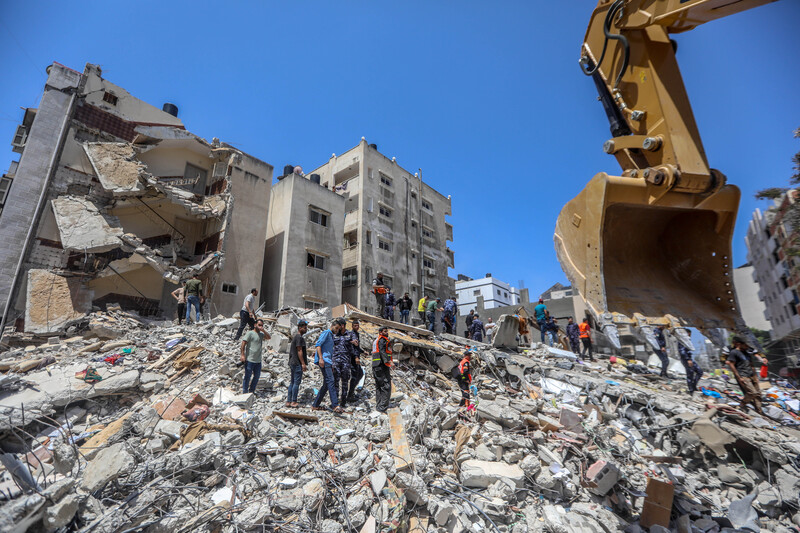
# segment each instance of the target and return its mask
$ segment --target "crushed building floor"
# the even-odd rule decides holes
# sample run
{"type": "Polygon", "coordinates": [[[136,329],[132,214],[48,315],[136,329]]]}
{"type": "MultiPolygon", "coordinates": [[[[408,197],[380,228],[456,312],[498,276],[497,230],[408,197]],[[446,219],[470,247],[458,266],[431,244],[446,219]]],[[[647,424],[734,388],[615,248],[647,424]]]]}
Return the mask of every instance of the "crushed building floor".
{"type": "MultiPolygon", "coordinates": [[[[306,338],[309,348],[331,321],[331,311],[290,309],[264,316],[271,335],[256,394],[240,394],[243,373],[233,336],[239,320],[223,317],[198,325],[182,326],[147,318],[110,306],[108,313],[94,313],[62,337],[8,334],[0,358],[0,531],[167,532],[193,531],[378,532],[650,532],[800,531],[800,442],[798,393],[783,384],[765,384],[765,416],[738,410],[737,390],[721,372],[706,373],[700,383],[705,392],[688,395],[683,379],[663,380],[638,366],[604,360],[586,364],[568,352],[537,344],[522,352],[474,342],[474,409],[458,408],[461,393],[450,375],[470,341],[449,335],[436,336],[398,324],[390,330],[395,356],[392,403],[387,415],[374,410],[373,378],[368,370],[357,401],[343,414],[308,409],[321,380],[310,364],[300,388],[301,409],[286,408],[289,340],[300,317],[311,323],[306,338]]],[[[352,310],[347,313],[362,320],[362,346],[370,346],[382,321],[352,310]]]]}

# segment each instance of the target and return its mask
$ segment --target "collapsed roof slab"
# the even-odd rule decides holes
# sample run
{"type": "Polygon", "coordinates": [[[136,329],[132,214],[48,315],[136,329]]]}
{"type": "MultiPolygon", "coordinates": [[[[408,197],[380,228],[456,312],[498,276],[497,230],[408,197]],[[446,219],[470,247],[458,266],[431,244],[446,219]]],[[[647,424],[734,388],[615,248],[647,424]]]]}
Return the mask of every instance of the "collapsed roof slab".
{"type": "Polygon", "coordinates": [[[78,278],[67,278],[42,269],[31,269],[28,273],[27,293],[25,315],[25,331],[29,333],[44,334],[57,332],[83,317],[91,310],[91,293],[82,286],[78,278]]]}
{"type": "Polygon", "coordinates": [[[145,191],[146,185],[140,178],[145,172],[145,165],[135,160],[136,152],[132,145],[127,143],[107,143],[95,142],[93,143],[85,143],[83,147],[103,188],[115,196],[128,196],[140,194],[145,191]]]}
{"type": "Polygon", "coordinates": [[[63,249],[96,253],[112,250],[121,246],[120,238],[124,232],[121,227],[112,227],[94,204],[86,198],[71,196],[62,196],[51,201],[54,215],[61,238],[63,249]]]}

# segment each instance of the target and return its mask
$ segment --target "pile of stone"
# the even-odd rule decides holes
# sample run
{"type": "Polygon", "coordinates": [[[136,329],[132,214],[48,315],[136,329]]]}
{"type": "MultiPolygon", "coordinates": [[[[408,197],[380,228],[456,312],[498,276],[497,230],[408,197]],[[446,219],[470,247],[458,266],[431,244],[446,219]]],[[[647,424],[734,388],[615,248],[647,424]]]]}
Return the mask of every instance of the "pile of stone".
{"type": "MultiPolygon", "coordinates": [[[[585,364],[563,350],[536,345],[519,353],[391,322],[394,352],[392,405],[387,414],[374,411],[372,373],[367,372],[358,400],[345,414],[307,409],[321,381],[318,370],[305,373],[299,400],[306,408],[286,409],[288,344],[299,318],[311,322],[306,341],[310,346],[338,311],[288,309],[264,315],[271,336],[256,394],[240,394],[243,371],[233,337],[239,321],[221,316],[200,325],[182,326],[146,320],[118,309],[94,314],[67,337],[21,343],[0,353],[0,531],[145,531],[432,532],[491,531],[495,532],[730,531],[799,531],[800,444],[793,414],[782,408],[758,417],[735,408],[729,386],[719,374],[700,382],[708,390],[722,391],[721,397],[689,395],[679,380],[667,381],[607,361],[585,364]],[[467,349],[471,344],[476,390],[471,409],[457,407],[461,396],[450,371],[467,349]]],[[[343,312],[362,320],[362,345],[370,345],[383,320],[346,308],[343,312]]],[[[782,389],[783,402],[791,402],[795,392],[782,389]]]]}

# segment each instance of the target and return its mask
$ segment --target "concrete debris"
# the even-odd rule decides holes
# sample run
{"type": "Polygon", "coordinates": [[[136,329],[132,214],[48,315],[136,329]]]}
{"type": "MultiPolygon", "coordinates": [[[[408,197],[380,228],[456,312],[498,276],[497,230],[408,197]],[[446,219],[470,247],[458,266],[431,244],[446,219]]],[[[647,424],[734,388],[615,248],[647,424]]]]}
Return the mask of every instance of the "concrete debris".
{"type": "Polygon", "coordinates": [[[42,334],[60,331],[81,319],[91,310],[91,304],[85,292],[81,291],[82,281],[79,277],[70,277],[62,276],[43,269],[32,269],[28,271],[27,294],[25,316],[26,329],[29,333],[42,334]]]}
{"type": "MultiPolygon", "coordinates": [[[[241,393],[244,368],[240,364],[235,322],[223,315],[200,325],[174,325],[115,310],[90,314],[76,324],[73,337],[18,344],[0,354],[0,441],[3,445],[0,491],[0,528],[4,531],[167,531],[430,532],[492,531],[505,533],[649,531],[704,532],[741,530],[790,531],[800,519],[797,413],[787,407],[798,392],[776,383],[783,403],[767,398],[781,416],[749,416],[728,405],[738,403],[722,373],[709,372],[699,384],[722,397],[689,395],[684,385],[605,362],[588,363],[536,342],[527,351],[473,343],[471,407],[458,407],[462,396],[449,370],[462,358],[469,341],[452,335],[435,336],[361,313],[361,345],[371,346],[380,326],[388,322],[395,349],[390,410],[385,414],[374,410],[374,384],[371,371],[343,413],[308,409],[321,383],[318,369],[307,369],[299,389],[300,409],[286,405],[289,376],[287,349],[299,318],[309,323],[306,341],[309,348],[330,324],[331,311],[294,309],[262,314],[273,340],[266,343],[260,380],[254,393],[241,393]]],[[[518,318],[502,321],[520,327],[518,318]]]]}
{"type": "Polygon", "coordinates": [[[112,219],[115,225],[111,226],[108,219],[104,217],[93,203],[86,198],[71,196],[62,196],[51,201],[53,211],[60,236],[63,248],[68,250],[94,253],[112,250],[121,246],[121,242],[119,238],[123,233],[118,221],[112,219]]]}
{"type": "Polygon", "coordinates": [[[102,187],[116,196],[128,196],[137,194],[145,190],[145,185],[142,179],[145,172],[145,164],[135,160],[136,152],[132,145],[125,143],[114,143],[90,142],[82,145],[87,155],[102,187]]]}

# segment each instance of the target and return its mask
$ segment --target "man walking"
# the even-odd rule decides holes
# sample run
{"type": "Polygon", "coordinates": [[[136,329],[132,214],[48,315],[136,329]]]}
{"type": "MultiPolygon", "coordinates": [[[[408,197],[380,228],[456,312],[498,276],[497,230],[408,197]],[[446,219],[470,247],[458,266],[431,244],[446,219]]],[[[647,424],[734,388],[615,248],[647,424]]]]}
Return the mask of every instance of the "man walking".
{"type": "Polygon", "coordinates": [[[379,330],[379,334],[373,343],[372,354],[372,368],[376,391],[376,410],[384,414],[388,408],[391,394],[391,376],[390,371],[392,364],[392,352],[389,341],[388,334],[388,327],[382,326],[379,330]]]}
{"type": "Polygon", "coordinates": [[[470,338],[470,329],[472,322],[474,318],[474,311],[475,310],[471,309],[468,314],[465,318],[466,329],[464,335],[466,338],[470,338]]]}
{"type": "Polygon", "coordinates": [[[185,280],[181,286],[170,294],[174,297],[177,302],[177,311],[178,325],[180,325],[186,313],[186,303],[185,284],[185,280]]]}
{"type": "Polygon", "coordinates": [[[426,313],[428,300],[427,302],[427,296],[423,296],[418,303],[418,309],[419,317],[422,322],[423,326],[426,324],[426,313]]]}
{"type": "Polygon", "coordinates": [[[344,409],[348,392],[351,375],[351,338],[346,328],[346,319],[337,317],[336,321],[339,325],[339,331],[334,336],[333,371],[334,383],[340,408],[344,409]]]}
{"type": "Polygon", "coordinates": [[[185,291],[187,304],[186,309],[186,317],[185,317],[187,325],[190,324],[192,306],[194,306],[196,313],[196,318],[195,323],[199,323],[201,314],[202,292],[202,284],[196,272],[195,272],[190,280],[185,283],[185,291]]]}
{"type": "Polygon", "coordinates": [[[344,412],[339,406],[333,372],[334,335],[340,331],[340,325],[338,321],[334,321],[330,329],[326,330],[319,336],[315,345],[315,354],[314,363],[319,366],[323,379],[323,383],[312,405],[312,410],[318,411],[325,409],[320,406],[327,392],[330,398],[332,409],[338,413],[344,412]]]}
{"type": "Polygon", "coordinates": [[[763,415],[761,393],[759,384],[745,340],[739,336],[734,336],[732,340],[733,346],[728,355],[726,363],[730,368],[738,383],[743,393],[743,398],[740,405],[742,410],[746,410],[747,404],[752,403],[755,408],[756,412],[763,415]]]}
{"type": "Polygon", "coordinates": [[[405,324],[409,324],[409,315],[413,305],[413,302],[409,296],[408,292],[405,292],[403,296],[399,301],[398,307],[400,312],[400,319],[401,323],[405,324]]]}
{"type": "Polygon", "coordinates": [[[253,287],[250,292],[244,299],[242,308],[240,311],[240,325],[234,338],[234,341],[238,340],[241,336],[246,326],[250,326],[252,328],[255,322],[255,298],[258,294],[258,290],[253,287]]]}
{"type": "Polygon", "coordinates": [[[537,305],[534,308],[534,314],[536,319],[539,326],[541,337],[541,343],[545,344],[546,324],[547,319],[549,316],[549,311],[544,303],[542,298],[540,298],[537,305]]]}
{"type": "Polygon", "coordinates": [[[579,326],[579,333],[582,346],[581,355],[580,353],[581,358],[584,358],[588,350],[589,360],[593,362],[593,350],[591,336],[591,328],[589,324],[588,318],[584,318],[582,322],[579,326]]]}
{"type": "Polygon", "coordinates": [[[435,315],[436,311],[443,311],[443,308],[441,306],[441,298],[436,298],[435,300],[431,299],[427,306],[427,311],[428,329],[433,332],[435,331],[435,315]]]}
{"type": "Polygon", "coordinates": [[[347,403],[353,403],[357,401],[355,394],[356,387],[361,380],[364,374],[364,370],[361,366],[360,360],[360,356],[363,350],[360,346],[360,323],[358,319],[353,319],[351,332],[349,332],[350,342],[349,346],[350,352],[352,372],[349,387],[347,393],[347,403]]]}
{"type": "Polygon", "coordinates": [[[663,331],[665,326],[659,325],[654,328],[655,337],[659,346],[659,350],[656,352],[661,362],[661,370],[660,377],[668,377],[667,369],[669,364],[669,359],[666,348],[666,340],[663,331]]]}
{"type": "Polygon", "coordinates": [[[307,369],[307,348],[304,336],[307,332],[307,322],[301,319],[297,325],[297,332],[291,342],[289,350],[290,383],[288,389],[287,407],[298,407],[297,399],[300,385],[302,380],[303,374],[307,369]]]}
{"type": "Polygon", "coordinates": [[[480,319],[478,314],[476,313],[471,323],[470,328],[470,338],[475,341],[482,342],[483,338],[485,334],[485,329],[483,323],[480,319]]]}
{"type": "Polygon", "coordinates": [[[387,290],[384,281],[382,272],[378,272],[375,279],[372,282],[372,291],[376,299],[376,311],[375,316],[382,317],[384,316],[385,297],[387,290]]]}
{"type": "Polygon", "coordinates": [[[687,385],[689,394],[693,394],[697,390],[697,385],[703,373],[702,369],[694,362],[691,351],[682,344],[678,343],[678,347],[679,355],[686,372],[687,385]]]}
{"type": "Polygon", "coordinates": [[[567,326],[566,327],[566,334],[569,340],[570,345],[572,352],[577,355],[580,353],[579,342],[580,333],[579,326],[575,324],[573,318],[569,317],[567,326]]]}
{"type": "Polygon", "coordinates": [[[396,302],[395,297],[389,286],[385,295],[384,302],[384,307],[383,318],[394,321],[395,318],[394,313],[396,302]]]}
{"type": "Polygon", "coordinates": [[[254,393],[260,376],[262,364],[263,340],[268,340],[272,337],[264,330],[264,323],[260,318],[255,324],[254,329],[248,332],[244,337],[240,346],[240,361],[245,364],[245,370],[242,393],[254,393]]]}
{"type": "Polygon", "coordinates": [[[453,368],[453,372],[455,375],[459,388],[461,391],[461,401],[459,406],[470,407],[470,385],[472,380],[471,371],[471,350],[468,349],[464,354],[464,356],[458,365],[453,368]]]}
{"type": "Polygon", "coordinates": [[[444,302],[442,319],[444,326],[445,332],[452,335],[454,332],[455,322],[457,314],[457,305],[454,297],[450,296],[444,302]]]}

